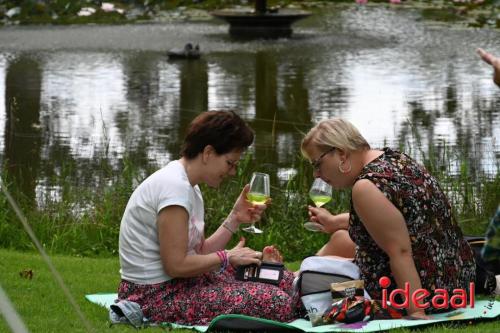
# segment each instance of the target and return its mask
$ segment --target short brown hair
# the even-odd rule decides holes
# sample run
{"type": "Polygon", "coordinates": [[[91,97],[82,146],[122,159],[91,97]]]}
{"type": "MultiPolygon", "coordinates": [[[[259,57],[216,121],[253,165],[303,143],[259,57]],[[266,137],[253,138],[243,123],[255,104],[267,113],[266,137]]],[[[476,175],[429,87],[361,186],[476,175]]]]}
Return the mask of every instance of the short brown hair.
{"type": "Polygon", "coordinates": [[[187,130],[181,154],[184,158],[192,159],[202,152],[207,145],[211,145],[219,155],[227,153],[235,150],[242,151],[252,144],[254,137],[254,131],[233,111],[207,111],[197,116],[190,124],[187,130]]]}

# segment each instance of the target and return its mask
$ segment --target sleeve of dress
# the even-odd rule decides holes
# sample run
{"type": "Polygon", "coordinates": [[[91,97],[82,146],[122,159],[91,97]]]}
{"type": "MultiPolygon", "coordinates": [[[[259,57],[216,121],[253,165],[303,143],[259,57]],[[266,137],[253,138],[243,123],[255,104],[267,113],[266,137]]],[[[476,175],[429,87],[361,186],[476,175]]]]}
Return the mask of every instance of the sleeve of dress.
{"type": "Polygon", "coordinates": [[[363,176],[359,179],[366,179],[372,182],[384,195],[397,209],[401,211],[404,203],[402,197],[401,192],[404,191],[404,184],[401,184],[394,180],[394,179],[391,175],[372,173],[368,173],[363,176]]]}

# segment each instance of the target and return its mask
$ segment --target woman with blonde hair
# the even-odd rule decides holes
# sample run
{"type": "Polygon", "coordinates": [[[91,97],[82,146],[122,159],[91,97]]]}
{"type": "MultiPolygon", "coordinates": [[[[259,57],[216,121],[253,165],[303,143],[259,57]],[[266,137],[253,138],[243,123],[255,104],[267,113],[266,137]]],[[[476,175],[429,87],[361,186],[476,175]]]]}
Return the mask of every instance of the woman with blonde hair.
{"type": "MultiPolygon", "coordinates": [[[[325,231],[331,234],[330,241],[319,251],[318,255],[333,255],[345,257],[353,257],[360,270],[366,289],[372,298],[381,299],[380,277],[386,276],[390,278],[391,284],[388,289],[403,288],[407,281],[410,286],[410,295],[418,288],[425,288],[432,294],[435,289],[442,288],[451,292],[456,288],[466,289],[475,277],[475,264],[473,252],[465,240],[452,212],[450,204],[435,178],[431,176],[425,168],[403,153],[386,148],[381,150],[373,149],[354,126],[346,120],[337,118],[322,121],[308,132],[301,145],[302,154],[310,160],[314,170],[314,176],[322,179],[334,188],[352,188],[350,213],[333,215],[323,208],[308,207],[311,221],[322,224],[325,231]]],[[[409,315],[419,318],[426,318],[425,312],[410,302],[407,311],[409,315]]]]}

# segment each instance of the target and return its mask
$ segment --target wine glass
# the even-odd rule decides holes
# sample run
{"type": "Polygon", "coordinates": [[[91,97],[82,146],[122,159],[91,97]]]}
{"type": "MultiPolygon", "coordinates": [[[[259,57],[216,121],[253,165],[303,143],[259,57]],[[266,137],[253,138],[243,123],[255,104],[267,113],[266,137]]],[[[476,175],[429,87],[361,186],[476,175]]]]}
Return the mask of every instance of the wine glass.
{"type": "MultiPolygon", "coordinates": [[[[251,203],[255,205],[260,204],[265,204],[270,196],[270,186],[269,175],[264,173],[254,172],[251,179],[250,184],[250,189],[247,194],[247,198],[251,203]]],[[[242,229],[247,232],[258,234],[262,233],[263,231],[255,227],[255,221],[250,226],[242,229]]]]}
{"type": "MultiPolygon", "coordinates": [[[[316,178],[313,183],[309,192],[309,197],[314,203],[316,207],[320,207],[332,200],[331,194],[332,196],[332,188],[329,184],[325,182],[320,178],[316,178]]],[[[311,231],[323,231],[324,227],[320,224],[315,222],[307,221],[304,225],[305,228],[311,231]]]]}

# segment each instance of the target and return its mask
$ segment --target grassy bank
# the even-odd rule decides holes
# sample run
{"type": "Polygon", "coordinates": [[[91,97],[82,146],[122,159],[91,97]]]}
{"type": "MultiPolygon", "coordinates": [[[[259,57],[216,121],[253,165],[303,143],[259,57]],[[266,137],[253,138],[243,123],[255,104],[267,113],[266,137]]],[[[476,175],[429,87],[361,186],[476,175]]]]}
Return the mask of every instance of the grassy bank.
{"type": "MultiPolygon", "coordinates": [[[[61,175],[52,180],[54,188],[60,188],[60,194],[52,198],[48,190],[45,198],[38,198],[38,205],[24,197],[4,171],[4,179],[41,242],[49,253],[96,257],[107,257],[117,255],[119,226],[124,209],[130,195],[137,184],[159,167],[151,165],[144,169],[137,167],[133,160],[125,158],[117,169],[106,167],[103,161],[103,168],[94,168],[98,184],[72,184],[69,180],[77,178],[74,174],[74,167],[61,167],[61,175]]],[[[271,194],[273,202],[258,225],[265,232],[259,236],[240,231],[238,236],[246,236],[248,246],[259,249],[268,244],[276,244],[289,260],[295,261],[315,253],[327,239],[328,235],[306,231],[302,225],[307,219],[307,205],[311,203],[307,195],[312,179],[311,168],[305,160],[298,156],[292,167],[298,172],[286,182],[277,179],[277,166],[271,163],[257,164],[250,154],[240,164],[237,176],[227,181],[217,190],[202,186],[205,204],[207,235],[211,234],[229,213],[244,184],[248,182],[254,170],[271,174],[271,194]]],[[[500,200],[500,171],[492,179],[485,176],[476,176],[472,179],[466,157],[453,156],[450,148],[422,156],[421,160],[437,178],[450,199],[463,230],[468,234],[482,235],[500,200]],[[460,166],[460,173],[452,176],[450,160],[455,160],[460,166]]],[[[33,250],[33,245],[2,193],[0,197],[0,247],[21,250],[33,250]]],[[[350,193],[346,191],[334,191],[333,200],[324,207],[335,213],[349,211],[350,193]]],[[[234,244],[239,237],[233,237],[234,244]]]]}
{"type": "MultiPolygon", "coordinates": [[[[0,249],[0,284],[8,295],[11,301],[30,331],[39,333],[60,332],[87,332],[73,309],[55,282],[46,265],[37,254],[12,251],[0,249]],[[30,270],[34,273],[31,279],[21,276],[24,270],[30,270]]],[[[97,332],[137,332],[133,328],[121,325],[109,326],[107,310],[83,299],[86,294],[115,292],[119,281],[119,264],[117,258],[79,258],[67,256],[53,256],[52,260],[63,278],[87,319],[97,332]]],[[[418,331],[426,333],[460,332],[497,333],[500,326],[500,320],[489,322],[484,322],[472,325],[468,323],[453,323],[429,327],[418,331]]],[[[0,315],[0,332],[10,332],[4,319],[0,315]]],[[[146,332],[161,332],[162,328],[149,328],[146,332]]],[[[394,333],[410,332],[410,330],[393,330],[394,333]]],[[[289,265],[289,269],[297,269],[297,263],[289,265]]],[[[185,330],[174,330],[174,332],[192,332],[185,330]]]]}
{"type": "MultiPolygon", "coordinates": [[[[0,283],[18,312],[31,332],[87,332],[84,326],[50,273],[48,268],[38,255],[30,253],[21,253],[10,251],[0,250],[0,283]],[[20,272],[31,269],[33,275],[32,279],[21,277],[20,272]]],[[[135,332],[135,329],[123,326],[109,328],[108,315],[106,310],[85,300],[84,295],[101,292],[115,292],[119,282],[119,264],[117,258],[103,259],[78,258],[66,256],[55,256],[51,258],[86,317],[97,332],[109,331],[116,332],[135,332]]],[[[4,320],[0,320],[0,332],[10,332],[4,320]]],[[[162,331],[159,329],[151,329],[151,332],[162,331]]]]}

